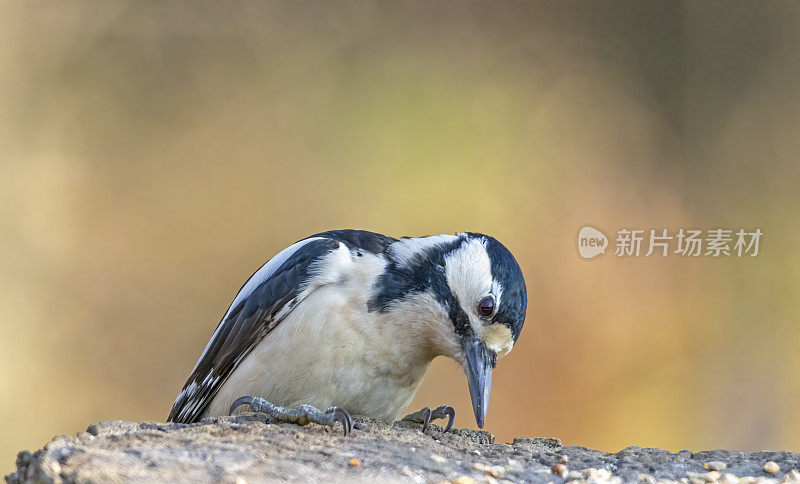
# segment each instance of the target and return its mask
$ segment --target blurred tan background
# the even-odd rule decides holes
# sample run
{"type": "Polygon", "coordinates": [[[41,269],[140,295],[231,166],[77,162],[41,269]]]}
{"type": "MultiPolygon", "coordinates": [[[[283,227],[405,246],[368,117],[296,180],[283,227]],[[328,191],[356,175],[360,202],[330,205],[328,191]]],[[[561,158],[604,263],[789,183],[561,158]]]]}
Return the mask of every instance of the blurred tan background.
{"type": "MultiPolygon", "coordinates": [[[[397,236],[477,231],[494,234],[516,254],[526,275],[530,300],[526,326],[515,350],[496,370],[487,427],[503,441],[519,435],[559,437],[566,442],[613,451],[632,444],[677,449],[727,448],[800,450],[800,320],[800,189],[800,4],[792,2],[232,2],[33,2],[3,2],[0,35],[0,457],[10,470],[16,450],[40,448],[53,434],[74,433],[102,419],[163,420],[193,364],[242,282],[271,255],[307,234],[334,228],[363,228],[397,236]],[[613,234],[618,228],[760,228],[765,235],[757,258],[600,258],[588,263],[577,256],[575,237],[586,222],[613,234]]],[[[436,360],[413,406],[454,403],[459,426],[475,427],[464,377],[453,363],[436,360]]]]}

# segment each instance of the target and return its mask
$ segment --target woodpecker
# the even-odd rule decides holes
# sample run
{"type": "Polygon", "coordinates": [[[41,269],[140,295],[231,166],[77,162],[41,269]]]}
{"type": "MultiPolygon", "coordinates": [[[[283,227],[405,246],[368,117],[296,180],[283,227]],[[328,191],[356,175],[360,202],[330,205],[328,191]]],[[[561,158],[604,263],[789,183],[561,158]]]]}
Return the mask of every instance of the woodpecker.
{"type": "MultiPolygon", "coordinates": [[[[288,246],[259,268],[241,288],[221,320],[175,402],[167,421],[191,423],[204,418],[231,414],[246,403],[253,411],[269,413],[276,421],[342,426],[346,436],[352,429],[351,413],[393,421],[415,396],[431,360],[442,355],[457,361],[465,371],[477,426],[482,429],[486,420],[492,373],[497,360],[510,352],[522,331],[527,305],[526,287],[520,267],[508,249],[491,236],[478,233],[395,238],[367,231],[346,229],[318,233],[288,246]]],[[[431,419],[450,417],[445,432],[451,427],[455,413],[450,406],[440,406],[433,410],[426,407],[404,418],[422,424],[424,432],[431,419]]]]}

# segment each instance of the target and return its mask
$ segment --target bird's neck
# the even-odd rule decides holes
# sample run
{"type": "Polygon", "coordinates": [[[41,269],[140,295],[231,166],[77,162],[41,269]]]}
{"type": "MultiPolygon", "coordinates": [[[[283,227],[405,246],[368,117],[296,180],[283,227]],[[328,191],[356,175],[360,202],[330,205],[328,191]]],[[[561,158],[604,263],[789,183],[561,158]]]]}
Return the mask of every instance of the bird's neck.
{"type": "Polygon", "coordinates": [[[375,327],[381,334],[381,341],[392,342],[386,352],[392,355],[391,361],[400,366],[417,367],[421,365],[425,367],[437,356],[446,356],[457,359],[460,348],[454,333],[452,324],[440,305],[430,293],[414,294],[395,304],[391,311],[377,313],[375,327]]]}
{"type": "Polygon", "coordinates": [[[442,305],[431,292],[412,292],[412,278],[405,272],[397,272],[396,266],[386,264],[386,259],[365,255],[358,258],[357,269],[347,281],[355,288],[352,292],[364,298],[355,305],[367,309],[361,320],[363,324],[359,332],[364,341],[364,352],[373,355],[369,358],[382,373],[386,371],[403,375],[412,375],[421,378],[429,363],[436,357],[441,355],[458,358],[460,348],[448,315],[442,305]],[[404,289],[399,291],[387,290],[391,287],[404,289]],[[382,288],[377,295],[374,291],[376,287],[382,288]]]}

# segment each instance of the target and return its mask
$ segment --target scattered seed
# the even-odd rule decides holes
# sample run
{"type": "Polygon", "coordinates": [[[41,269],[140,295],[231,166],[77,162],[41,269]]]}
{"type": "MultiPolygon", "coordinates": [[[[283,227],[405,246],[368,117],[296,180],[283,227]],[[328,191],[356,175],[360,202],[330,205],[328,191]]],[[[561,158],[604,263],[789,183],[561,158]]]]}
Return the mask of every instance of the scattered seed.
{"type": "Polygon", "coordinates": [[[450,482],[453,484],[474,484],[475,480],[471,477],[467,476],[462,476],[450,482]]]}
{"type": "Polygon", "coordinates": [[[699,483],[708,482],[708,483],[715,482],[719,479],[720,475],[719,471],[712,471],[705,473],[700,473],[689,471],[687,471],[686,474],[689,482],[695,483],[695,482],[699,483]]]}
{"type": "Polygon", "coordinates": [[[608,481],[611,477],[611,473],[606,469],[602,469],[588,468],[581,471],[582,477],[584,480],[595,481],[608,481]]]}
{"type": "Polygon", "coordinates": [[[769,461],[764,464],[764,471],[770,474],[775,474],[780,471],[778,464],[773,461],[769,461]]]}
{"type": "Polygon", "coordinates": [[[501,466],[491,466],[479,463],[475,463],[473,466],[473,470],[483,473],[494,478],[502,478],[505,474],[505,469],[501,466]]]}
{"type": "Polygon", "coordinates": [[[506,467],[505,467],[501,465],[492,465],[487,468],[486,473],[494,477],[499,477],[497,478],[503,477],[506,471],[506,467]]]}
{"type": "Polygon", "coordinates": [[[561,455],[559,458],[559,463],[563,464],[567,464],[569,460],[568,456],[566,455],[561,455]]]}
{"type": "Polygon", "coordinates": [[[551,467],[551,472],[554,474],[559,476],[563,478],[567,476],[568,470],[566,466],[562,464],[557,464],[551,467]]]}
{"type": "Polygon", "coordinates": [[[362,465],[362,463],[360,459],[356,458],[353,458],[349,460],[348,465],[351,467],[361,467],[362,465]]]}
{"type": "Polygon", "coordinates": [[[711,461],[704,464],[704,467],[709,470],[714,471],[720,471],[725,470],[727,466],[726,463],[719,461],[711,461]]]}
{"type": "Polygon", "coordinates": [[[433,461],[437,463],[442,464],[446,462],[448,460],[442,456],[435,454],[431,454],[430,456],[433,461]]]}

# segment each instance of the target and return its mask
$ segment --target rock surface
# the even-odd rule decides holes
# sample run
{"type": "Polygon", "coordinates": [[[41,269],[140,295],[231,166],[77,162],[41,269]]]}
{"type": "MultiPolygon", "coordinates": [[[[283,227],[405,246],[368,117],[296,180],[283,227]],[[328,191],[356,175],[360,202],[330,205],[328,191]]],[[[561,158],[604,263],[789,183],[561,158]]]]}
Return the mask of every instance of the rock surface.
{"type": "Polygon", "coordinates": [[[316,425],[302,426],[272,423],[266,415],[244,414],[231,417],[205,420],[197,424],[106,422],[94,425],[76,436],[58,436],[34,454],[24,451],[17,454],[17,472],[6,476],[7,482],[226,482],[238,484],[280,480],[330,482],[396,481],[411,482],[461,481],[562,482],[573,480],[599,482],[654,482],[659,479],[677,480],[683,478],[685,482],[735,482],[732,476],[751,476],[780,482],[800,475],[790,471],[800,468],[800,455],[788,452],[743,453],[717,450],[694,453],[687,451],[673,453],[657,449],[630,447],[616,453],[607,453],[582,447],[562,447],[558,439],[520,438],[511,443],[495,443],[492,435],[486,432],[454,429],[434,440],[441,427],[434,426],[424,435],[418,425],[400,421],[392,425],[370,419],[357,419],[357,427],[349,437],[342,437],[340,428],[330,429],[316,425]],[[763,468],[770,460],[780,469],[772,475],[763,468]]]}

